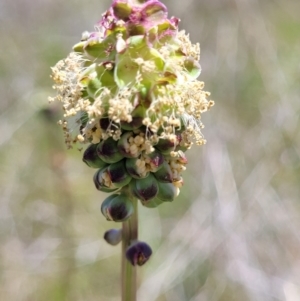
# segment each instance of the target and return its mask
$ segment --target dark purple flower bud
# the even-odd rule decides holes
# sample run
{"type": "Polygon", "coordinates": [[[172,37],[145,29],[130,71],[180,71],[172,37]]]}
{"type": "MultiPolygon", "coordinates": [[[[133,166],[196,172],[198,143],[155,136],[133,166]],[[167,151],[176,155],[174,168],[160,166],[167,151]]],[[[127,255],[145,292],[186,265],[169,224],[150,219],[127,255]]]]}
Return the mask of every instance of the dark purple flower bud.
{"type": "Polygon", "coordinates": [[[103,202],[101,207],[101,211],[108,221],[122,222],[128,219],[132,214],[134,210],[132,203],[129,197],[123,194],[119,194],[121,195],[117,195],[114,197],[109,197],[103,202]]]}
{"type": "Polygon", "coordinates": [[[117,140],[116,142],[113,138],[109,137],[108,139],[102,141],[98,144],[97,151],[98,155],[104,162],[109,163],[114,163],[119,161],[123,159],[124,158],[122,154],[119,151],[117,145],[117,140]]]}
{"type": "Polygon", "coordinates": [[[150,246],[147,243],[143,242],[137,241],[127,248],[126,253],[126,257],[130,262],[133,266],[137,266],[135,265],[141,266],[145,264],[149,259],[152,254],[152,250],[150,246]]]}
{"type": "Polygon", "coordinates": [[[115,246],[116,245],[120,242],[121,242],[122,238],[122,229],[111,229],[107,231],[106,231],[104,235],[104,239],[107,240],[105,241],[111,245],[115,246]]]}
{"type": "Polygon", "coordinates": [[[99,122],[100,128],[104,130],[110,129],[109,128],[113,125],[114,125],[112,121],[109,118],[105,117],[103,118],[101,118],[99,122]]]}
{"type": "Polygon", "coordinates": [[[107,169],[107,172],[113,185],[116,187],[122,187],[126,185],[130,182],[132,178],[131,177],[126,170],[124,160],[122,160],[120,161],[109,165],[107,169]]]}
{"type": "Polygon", "coordinates": [[[150,200],[141,202],[143,206],[147,207],[148,208],[155,208],[162,204],[163,202],[164,204],[164,202],[156,197],[151,199],[150,200]]]}
{"type": "Polygon", "coordinates": [[[83,155],[83,162],[85,162],[89,167],[96,168],[102,168],[106,166],[108,164],[99,158],[99,157],[96,150],[97,148],[97,144],[92,144],[88,146],[83,155]]]}

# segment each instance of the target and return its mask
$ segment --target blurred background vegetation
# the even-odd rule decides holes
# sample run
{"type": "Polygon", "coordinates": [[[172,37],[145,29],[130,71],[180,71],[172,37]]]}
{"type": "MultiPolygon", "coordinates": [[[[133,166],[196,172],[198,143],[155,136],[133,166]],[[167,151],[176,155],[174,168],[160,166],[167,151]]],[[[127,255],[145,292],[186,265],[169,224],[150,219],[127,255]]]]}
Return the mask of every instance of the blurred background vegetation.
{"type": "MultiPolygon", "coordinates": [[[[201,77],[217,105],[201,118],[206,126],[203,132],[209,142],[204,147],[194,147],[188,154],[189,163],[185,176],[185,185],[175,202],[153,210],[140,208],[140,237],[152,246],[154,254],[149,263],[139,270],[139,301],[271,301],[276,300],[300,301],[300,127],[299,122],[300,96],[300,0],[184,0],[164,0],[171,14],[181,18],[181,28],[189,32],[193,42],[201,42],[201,77]]],[[[115,226],[105,220],[98,209],[105,195],[95,190],[92,179],[94,171],[84,165],[79,150],[67,151],[63,143],[63,135],[56,122],[60,117],[56,105],[49,110],[47,97],[55,94],[51,88],[50,67],[66,56],[85,30],[91,30],[111,1],[1,0],[0,5],[0,89],[1,93],[0,108],[0,181],[1,185],[0,208],[0,299],[19,301],[97,301],[119,301],[119,282],[120,248],[107,245],[102,238],[104,231],[115,226]]]]}

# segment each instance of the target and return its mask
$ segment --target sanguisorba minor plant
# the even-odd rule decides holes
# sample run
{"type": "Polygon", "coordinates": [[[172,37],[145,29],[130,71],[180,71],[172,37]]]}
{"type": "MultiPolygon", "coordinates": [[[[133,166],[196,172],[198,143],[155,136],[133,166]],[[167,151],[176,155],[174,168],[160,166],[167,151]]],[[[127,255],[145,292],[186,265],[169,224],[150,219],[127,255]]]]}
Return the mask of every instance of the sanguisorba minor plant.
{"type": "Polygon", "coordinates": [[[101,204],[101,211],[107,220],[122,223],[122,229],[110,229],[104,235],[105,240],[113,246],[122,241],[122,301],[136,301],[136,265],[142,266],[153,253],[148,244],[138,240],[138,200],[144,207],[153,208],[165,202],[172,202],[178,194],[183,183],[182,173],[186,168],[187,160],[185,153],[194,144],[201,145],[205,143],[201,130],[203,126],[200,120],[201,114],[209,109],[215,103],[206,99],[210,94],[202,90],[205,84],[197,79],[201,70],[199,65],[200,51],[199,44],[192,44],[187,33],[178,30],[179,19],[167,16],[167,8],[159,0],[114,0],[110,8],[102,15],[102,19],[97,23],[93,32],[84,32],[80,41],[74,47],[68,57],[58,62],[52,69],[52,76],[57,96],[49,100],[61,102],[64,111],[63,120],[58,122],[63,128],[66,144],[70,147],[77,143],[89,143],[83,155],[83,160],[89,167],[97,169],[93,179],[96,189],[110,194],[101,204]]]}

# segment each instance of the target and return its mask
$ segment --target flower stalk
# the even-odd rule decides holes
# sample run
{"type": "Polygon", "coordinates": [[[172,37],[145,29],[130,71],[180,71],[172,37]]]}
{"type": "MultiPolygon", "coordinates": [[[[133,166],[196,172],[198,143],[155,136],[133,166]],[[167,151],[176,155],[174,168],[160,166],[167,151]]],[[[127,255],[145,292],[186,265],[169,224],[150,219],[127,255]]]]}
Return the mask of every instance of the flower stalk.
{"type": "Polygon", "coordinates": [[[134,211],[130,219],[122,223],[122,262],[121,279],[122,285],[121,289],[122,297],[122,301],[136,301],[136,294],[137,282],[136,278],[137,272],[137,267],[132,265],[126,258],[126,254],[128,247],[133,243],[131,242],[137,241],[138,237],[138,206],[137,199],[133,198],[132,200],[134,211]]]}

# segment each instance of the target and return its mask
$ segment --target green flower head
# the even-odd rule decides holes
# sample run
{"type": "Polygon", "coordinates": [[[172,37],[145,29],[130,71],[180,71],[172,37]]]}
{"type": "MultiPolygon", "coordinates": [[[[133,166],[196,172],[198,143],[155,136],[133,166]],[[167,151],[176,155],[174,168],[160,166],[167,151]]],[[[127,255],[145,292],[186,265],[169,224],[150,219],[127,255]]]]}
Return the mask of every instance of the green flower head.
{"type": "Polygon", "coordinates": [[[91,143],[84,155],[84,160],[90,167],[101,168],[96,177],[96,187],[106,190],[127,187],[134,196],[138,196],[146,206],[152,207],[176,196],[183,182],[181,175],[187,162],[184,153],[194,142],[199,145],[206,143],[200,130],[203,126],[200,120],[201,114],[209,109],[214,103],[206,98],[211,94],[202,90],[205,84],[197,79],[201,71],[199,63],[200,55],[200,44],[192,44],[187,33],[178,30],[179,19],[167,17],[167,8],[158,0],[143,1],[131,0],[114,0],[110,8],[102,15],[102,19],[97,23],[93,32],[84,32],[81,40],[75,46],[67,58],[59,62],[52,69],[52,76],[57,96],[49,100],[61,101],[65,117],[59,122],[63,127],[66,142],[69,147],[74,143],[91,143]],[[74,120],[78,126],[78,131],[74,131],[74,120]]]}

